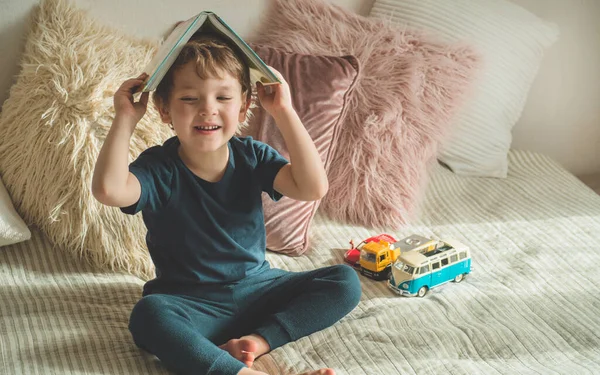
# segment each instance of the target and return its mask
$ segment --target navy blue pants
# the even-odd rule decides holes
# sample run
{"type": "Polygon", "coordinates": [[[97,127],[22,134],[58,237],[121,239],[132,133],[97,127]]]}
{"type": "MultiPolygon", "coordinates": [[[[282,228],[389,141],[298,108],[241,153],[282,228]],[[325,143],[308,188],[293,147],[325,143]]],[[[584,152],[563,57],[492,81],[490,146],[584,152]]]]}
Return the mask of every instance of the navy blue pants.
{"type": "Polygon", "coordinates": [[[151,294],[144,297],[134,306],[130,319],[129,327],[136,345],[158,357],[167,368],[179,374],[236,375],[245,365],[218,347],[231,339],[254,333],[260,335],[269,343],[271,350],[332,325],[354,309],[360,300],[361,288],[357,273],[350,267],[343,264],[304,272],[290,272],[278,269],[271,269],[232,284],[203,286],[195,295],[151,294]]]}

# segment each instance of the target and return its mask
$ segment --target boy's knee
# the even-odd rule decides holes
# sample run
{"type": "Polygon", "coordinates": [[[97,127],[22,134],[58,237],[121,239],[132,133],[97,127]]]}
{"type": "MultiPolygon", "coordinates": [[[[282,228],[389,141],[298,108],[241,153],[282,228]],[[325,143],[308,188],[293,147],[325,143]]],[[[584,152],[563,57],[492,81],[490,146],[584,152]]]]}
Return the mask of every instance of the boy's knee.
{"type": "Polygon", "coordinates": [[[360,280],[356,271],[351,267],[347,265],[337,265],[332,267],[332,272],[338,281],[338,288],[337,292],[341,298],[345,301],[350,311],[357,306],[360,301],[362,290],[360,280]]]}
{"type": "Polygon", "coordinates": [[[147,332],[149,327],[157,327],[163,318],[168,308],[169,303],[166,301],[159,295],[148,295],[139,300],[134,307],[131,313],[129,323],[129,329],[135,340],[137,340],[143,332],[147,332]]]}

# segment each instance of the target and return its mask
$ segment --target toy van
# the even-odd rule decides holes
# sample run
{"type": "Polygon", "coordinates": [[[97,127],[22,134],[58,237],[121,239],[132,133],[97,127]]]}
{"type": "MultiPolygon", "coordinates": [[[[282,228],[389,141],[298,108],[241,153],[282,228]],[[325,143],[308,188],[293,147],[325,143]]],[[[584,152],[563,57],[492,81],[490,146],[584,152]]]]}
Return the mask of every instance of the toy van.
{"type": "Polygon", "coordinates": [[[421,297],[425,296],[430,289],[438,286],[450,281],[459,282],[463,280],[465,276],[471,272],[471,258],[469,248],[458,241],[454,240],[447,240],[445,241],[439,241],[435,249],[427,252],[412,251],[404,253],[394,262],[388,284],[391,289],[400,294],[406,296],[417,296],[421,297]]]}

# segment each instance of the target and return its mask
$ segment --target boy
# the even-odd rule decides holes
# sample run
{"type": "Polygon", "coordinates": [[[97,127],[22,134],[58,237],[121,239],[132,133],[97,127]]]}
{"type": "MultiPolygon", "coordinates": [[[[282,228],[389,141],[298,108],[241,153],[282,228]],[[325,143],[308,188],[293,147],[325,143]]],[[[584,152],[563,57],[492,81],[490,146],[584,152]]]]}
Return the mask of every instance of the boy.
{"type": "MultiPolygon", "coordinates": [[[[327,192],[327,178],[317,150],[292,106],[289,87],[278,72],[274,71],[283,82],[269,95],[260,83],[257,89],[260,103],[274,118],[284,138],[290,154],[290,163],[269,146],[249,138],[238,138],[234,136],[240,122],[244,120],[251,101],[251,89],[248,69],[226,43],[213,36],[203,36],[189,41],[153,95],[162,120],[174,129],[176,136],[143,152],[128,168],[128,145],[135,126],[144,115],[149,93],[144,93],[136,104],[132,97],[145,79],[145,75],[125,81],[114,96],[116,116],[97,160],[92,185],[93,195],[103,204],[120,207],[123,212],[133,214],[141,211],[148,230],[147,244],[156,269],[156,278],[145,284],[142,298],[132,310],[129,327],[135,342],[139,347],[157,356],[168,369],[184,374],[267,375],[251,368],[255,358],[285,344],[330,326],[351,311],[359,302],[361,290],[357,274],[349,267],[341,265],[296,273],[271,268],[265,258],[266,242],[261,193],[266,191],[275,201],[283,195],[300,200],[318,200],[327,192]]],[[[322,369],[305,374],[335,375],[333,369],[322,369]]]]}

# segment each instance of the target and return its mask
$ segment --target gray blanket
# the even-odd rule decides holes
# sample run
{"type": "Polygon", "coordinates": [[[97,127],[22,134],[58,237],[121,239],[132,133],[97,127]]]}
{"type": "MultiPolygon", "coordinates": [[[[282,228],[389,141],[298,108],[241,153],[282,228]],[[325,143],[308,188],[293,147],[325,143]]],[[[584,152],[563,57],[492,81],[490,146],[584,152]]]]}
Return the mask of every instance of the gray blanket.
{"type": "MultiPolygon", "coordinates": [[[[600,299],[596,293],[600,284],[600,197],[551,160],[538,154],[512,151],[510,155],[510,170],[508,179],[467,178],[459,177],[440,167],[435,168],[425,199],[420,220],[400,230],[385,228],[372,229],[337,223],[318,213],[311,230],[311,249],[308,255],[296,258],[270,253],[268,258],[273,266],[291,270],[301,270],[341,263],[350,238],[357,241],[385,231],[399,238],[414,233],[441,239],[456,238],[471,248],[473,271],[461,284],[449,283],[431,290],[424,298],[399,297],[386,287],[385,283],[363,278],[363,297],[358,307],[334,326],[280,348],[258,359],[255,367],[271,374],[289,375],[315,368],[332,367],[341,375],[444,374],[600,374],[600,299]]],[[[129,313],[141,293],[142,281],[132,276],[100,272],[79,263],[53,247],[34,227],[32,240],[0,249],[0,374],[167,374],[156,359],[135,347],[127,329],[129,313]]]]}

